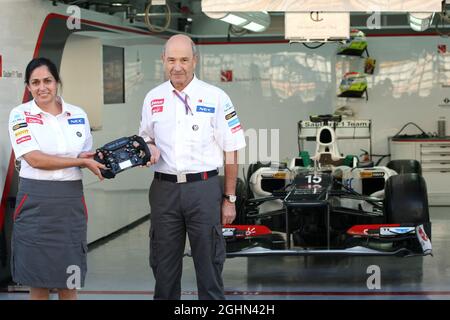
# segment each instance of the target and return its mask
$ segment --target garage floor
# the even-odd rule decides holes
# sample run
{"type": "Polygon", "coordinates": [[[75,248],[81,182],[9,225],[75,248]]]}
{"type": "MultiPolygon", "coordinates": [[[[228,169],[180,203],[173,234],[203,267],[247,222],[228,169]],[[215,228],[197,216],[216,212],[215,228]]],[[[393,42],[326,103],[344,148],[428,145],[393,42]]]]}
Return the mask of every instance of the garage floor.
{"type": "MultiPolygon", "coordinates": [[[[446,299],[450,299],[450,221],[450,207],[432,207],[430,212],[433,225],[433,248],[434,256],[406,258],[386,257],[261,257],[226,259],[223,275],[227,299],[446,299]],[[368,267],[376,265],[380,268],[380,289],[368,289],[367,283],[374,284],[372,272],[368,273],[368,267]]],[[[146,222],[110,241],[90,251],[88,255],[88,274],[85,287],[80,293],[79,299],[152,299],[153,295],[154,278],[148,265],[148,236],[149,222],[146,222]]],[[[195,274],[192,259],[185,257],[182,284],[182,299],[197,299],[195,274]]],[[[27,299],[28,295],[25,290],[0,293],[0,300],[27,299]]]]}

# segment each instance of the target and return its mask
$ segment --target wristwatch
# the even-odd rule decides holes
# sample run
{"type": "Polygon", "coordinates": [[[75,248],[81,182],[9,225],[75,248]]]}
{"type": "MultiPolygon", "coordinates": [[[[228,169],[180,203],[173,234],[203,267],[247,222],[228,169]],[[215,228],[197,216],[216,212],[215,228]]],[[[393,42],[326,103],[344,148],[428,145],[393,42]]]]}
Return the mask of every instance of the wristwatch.
{"type": "Polygon", "coordinates": [[[235,195],[225,195],[224,193],[223,197],[226,198],[229,202],[234,203],[236,202],[237,198],[237,196],[235,195]]]}

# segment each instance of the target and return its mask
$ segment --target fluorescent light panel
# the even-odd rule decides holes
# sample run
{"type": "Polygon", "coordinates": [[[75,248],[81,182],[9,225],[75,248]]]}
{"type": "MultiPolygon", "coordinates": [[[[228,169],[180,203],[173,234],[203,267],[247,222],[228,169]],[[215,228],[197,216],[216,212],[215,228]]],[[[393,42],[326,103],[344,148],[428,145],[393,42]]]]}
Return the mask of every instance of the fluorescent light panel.
{"type": "Polygon", "coordinates": [[[207,12],[203,12],[209,17],[215,19],[219,19],[230,24],[243,28],[247,29],[254,32],[261,32],[265,30],[269,26],[271,21],[270,16],[268,12],[207,12]]]}
{"type": "Polygon", "coordinates": [[[234,14],[231,13],[220,19],[223,21],[234,25],[241,26],[244,24],[248,23],[249,22],[245,19],[238,16],[234,14]]]}
{"type": "Polygon", "coordinates": [[[245,28],[251,31],[256,32],[260,32],[265,30],[266,28],[266,27],[260,24],[254,22],[250,22],[249,24],[243,26],[243,28],[245,28]]]}

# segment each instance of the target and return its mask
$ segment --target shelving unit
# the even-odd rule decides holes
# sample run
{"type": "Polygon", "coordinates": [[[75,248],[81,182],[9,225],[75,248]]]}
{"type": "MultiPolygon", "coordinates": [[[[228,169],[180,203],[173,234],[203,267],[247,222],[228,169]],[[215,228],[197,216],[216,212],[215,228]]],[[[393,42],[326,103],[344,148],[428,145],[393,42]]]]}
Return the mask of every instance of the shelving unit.
{"type": "MultiPolygon", "coordinates": [[[[370,57],[368,52],[367,45],[363,50],[355,49],[347,49],[345,53],[337,53],[337,57],[344,59],[366,59],[370,57]],[[365,52],[367,56],[367,57],[362,56],[365,52]]],[[[367,84],[366,82],[366,87],[364,91],[346,91],[341,93],[336,96],[339,98],[361,99],[365,98],[367,102],[368,100],[367,84]]],[[[351,68],[351,70],[353,70],[365,76],[365,70],[362,72],[357,71],[360,66],[358,66],[358,68],[351,68]]]]}
{"type": "Polygon", "coordinates": [[[420,139],[409,139],[389,138],[390,151],[392,160],[401,159],[414,159],[420,162],[422,167],[422,174],[427,184],[427,191],[430,205],[450,206],[450,137],[442,137],[444,138],[420,139]]]}

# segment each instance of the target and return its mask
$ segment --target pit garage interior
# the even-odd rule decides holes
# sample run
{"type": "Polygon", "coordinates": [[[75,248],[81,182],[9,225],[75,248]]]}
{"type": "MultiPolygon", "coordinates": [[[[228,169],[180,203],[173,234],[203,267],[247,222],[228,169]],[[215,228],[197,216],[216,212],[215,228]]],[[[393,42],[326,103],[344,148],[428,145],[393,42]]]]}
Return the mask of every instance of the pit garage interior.
{"type": "MultiPolygon", "coordinates": [[[[310,115],[338,115],[341,124],[332,127],[340,155],[354,155],[358,162],[384,167],[392,160],[410,159],[421,165],[420,175],[426,183],[427,206],[431,223],[432,254],[414,256],[318,254],[305,255],[229,256],[222,270],[226,299],[248,300],[327,299],[396,299],[429,300],[450,298],[450,77],[450,2],[438,1],[438,9],[418,13],[405,9],[408,2],[417,5],[417,1],[397,1],[402,4],[390,10],[343,9],[339,4],[346,1],[316,1],[319,6],[315,11],[310,8],[311,1],[304,1],[305,7],[292,12],[281,7],[263,10],[271,1],[258,0],[244,8],[237,1],[183,0],[150,1],[146,0],[6,1],[0,15],[0,90],[12,96],[0,102],[2,140],[1,147],[6,156],[1,158],[4,221],[1,226],[0,300],[28,300],[28,288],[12,282],[10,272],[10,241],[18,174],[16,170],[8,171],[11,146],[7,137],[7,118],[11,109],[23,101],[23,78],[17,76],[36,52],[52,58],[60,69],[64,83],[63,95],[66,100],[86,108],[91,124],[95,148],[112,140],[137,133],[143,100],[149,90],[164,81],[160,56],[165,40],[173,34],[185,33],[195,41],[199,54],[196,77],[222,89],[231,97],[245,132],[247,148],[240,153],[239,178],[246,193],[250,186],[251,165],[257,162],[284,175],[291,162],[306,150],[312,157],[317,150],[316,134],[324,122],[312,122],[310,115]],[[15,27],[8,16],[15,16],[20,26],[15,43],[7,33],[15,27]],[[70,19],[80,13],[81,28],[68,31],[70,19]],[[27,23],[33,24],[33,34],[21,33],[27,23]],[[217,3],[229,10],[219,13],[217,3]],[[108,81],[119,73],[119,82],[108,81]],[[237,5],[238,11],[225,5],[237,5]],[[317,28],[316,22],[329,28],[317,28]],[[24,45],[24,51],[12,57],[24,45]],[[234,13],[239,23],[229,17],[234,13]]],[[[133,168],[119,174],[115,179],[100,182],[86,172],[83,179],[89,213],[88,238],[88,270],[85,287],[78,292],[81,300],[153,299],[154,278],[148,263],[150,215],[147,193],[154,174],[152,170],[133,168]]],[[[194,266],[188,242],[183,263],[182,300],[198,299],[194,266]]]]}

